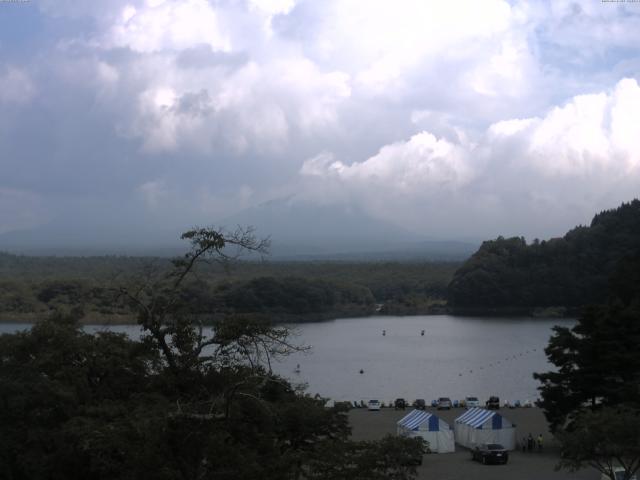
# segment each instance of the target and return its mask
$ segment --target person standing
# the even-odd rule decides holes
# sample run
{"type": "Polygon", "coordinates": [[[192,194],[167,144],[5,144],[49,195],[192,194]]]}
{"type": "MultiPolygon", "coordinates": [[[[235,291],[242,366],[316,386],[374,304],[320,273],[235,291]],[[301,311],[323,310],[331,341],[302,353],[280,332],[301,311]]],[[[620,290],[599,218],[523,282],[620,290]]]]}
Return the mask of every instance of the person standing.
{"type": "Polygon", "coordinates": [[[522,437],[521,442],[521,449],[524,454],[526,451],[527,445],[527,441],[525,437],[522,437]]]}
{"type": "Polygon", "coordinates": [[[538,450],[540,452],[542,452],[543,444],[543,438],[542,434],[539,434],[537,438],[538,450]]]}
{"type": "Polygon", "coordinates": [[[534,446],[534,439],[531,433],[529,433],[527,440],[527,449],[530,453],[533,450],[534,446]]]}

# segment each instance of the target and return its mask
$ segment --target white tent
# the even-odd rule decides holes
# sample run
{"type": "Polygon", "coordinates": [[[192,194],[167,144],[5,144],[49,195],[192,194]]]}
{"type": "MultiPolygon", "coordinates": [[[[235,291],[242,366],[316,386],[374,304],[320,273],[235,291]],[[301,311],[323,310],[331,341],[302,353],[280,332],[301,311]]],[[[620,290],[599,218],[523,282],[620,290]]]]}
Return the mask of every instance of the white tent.
{"type": "Polygon", "coordinates": [[[428,442],[430,451],[436,453],[446,453],[455,451],[454,436],[450,425],[435,415],[425,411],[418,410],[414,410],[397,422],[397,431],[398,435],[410,437],[421,437],[428,442]]]}
{"type": "Polygon", "coordinates": [[[515,425],[496,412],[480,408],[472,408],[459,417],[455,421],[455,438],[457,443],[468,448],[475,448],[477,445],[485,443],[495,443],[503,445],[507,450],[511,450],[515,449],[515,440],[516,432],[515,425]]]}

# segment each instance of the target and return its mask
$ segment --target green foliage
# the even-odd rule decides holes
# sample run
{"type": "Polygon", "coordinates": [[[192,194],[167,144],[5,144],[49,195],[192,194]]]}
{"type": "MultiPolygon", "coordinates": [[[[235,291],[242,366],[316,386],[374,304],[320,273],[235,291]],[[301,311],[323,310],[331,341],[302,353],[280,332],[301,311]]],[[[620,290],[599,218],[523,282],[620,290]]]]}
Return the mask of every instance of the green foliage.
{"type": "Polygon", "coordinates": [[[490,308],[513,307],[523,308],[557,306],[578,307],[591,303],[603,302],[607,298],[609,278],[623,257],[636,254],[640,248],[640,200],[634,200],[613,210],[602,212],[594,217],[589,227],[578,227],[570,231],[562,238],[555,238],[548,241],[535,241],[528,246],[523,238],[499,238],[495,240],[484,242],[480,248],[455,274],[449,286],[449,301],[455,308],[490,308]]]}
{"type": "Polygon", "coordinates": [[[624,466],[627,479],[640,467],[640,349],[640,292],[637,281],[640,274],[640,255],[622,259],[611,282],[610,296],[608,304],[588,308],[573,328],[557,327],[545,351],[550,361],[558,368],[554,371],[533,375],[541,382],[542,406],[554,432],[561,442],[563,450],[561,468],[577,469],[587,463],[613,479],[613,466],[624,466]]]}
{"type": "Polygon", "coordinates": [[[159,360],[156,354],[145,345],[129,341],[125,336],[111,333],[103,333],[93,336],[83,333],[74,321],[67,318],[56,318],[37,324],[28,332],[0,336],[0,430],[0,463],[6,470],[0,472],[6,478],[76,478],[77,469],[91,473],[104,468],[98,455],[92,459],[86,458],[85,453],[94,440],[98,442],[111,429],[110,422],[114,420],[116,426],[123,416],[132,414],[131,409],[146,403],[152,372],[159,360]],[[88,429],[88,424],[97,427],[88,429]]]}
{"type": "Polygon", "coordinates": [[[415,466],[426,450],[425,444],[421,438],[411,438],[387,436],[378,442],[328,442],[318,457],[313,460],[308,477],[311,480],[402,480],[414,478],[416,471],[415,466]]]}
{"type": "Polygon", "coordinates": [[[78,329],[76,324],[59,319],[39,323],[30,332],[0,336],[2,359],[0,369],[0,479],[57,479],[80,478],[111,479],[184,479],[207,478],[240,479],[275,479],[387,478],[410,479],[413,470],[404,463],[415,447],[401,439],[387,439],[383,444],[350,442],[346,415],[340,408],[324,408],[324,399],[310,397],[296,392],[283,380],[263,372],[236,364],[225,367],[183,370],[179,376],[162,367],[158,352],[148,344],[132,341],[121,335],[109,334],[89,335],[78,329]]]}
{"type": "MultiPolygon", "coordinates": [[[[226,266],[236,254],[226,246],[221,251],[225,256],[212,263],[197,262],[197,279],[191,278],[184,284],[181,293],[194,314],[210,315],[218,312],[257,313],[277,316],[280,321],[295,321],[316,320],[344,315],[367,315],[373,312],[375,303],[384,304],[383,312],[405,314],[430,312],[433,304],[442,305],[446,294],[446,287],[459,264],[455,263],[345,262],[278,262],[234,261],[231,271],[226,266]]],[[[0,319],[29,321],[55,310],[68,310],[80,304],[85,312],[85,322],[131,322],[126,305],[115,301],[116,287],[124,283],[135,282],[141,272],[153,276],[167,274],[177,265],[168,259],[135,257],[24,257],[0,253],[0,319]]],[[[183,265],[190,259],[181,257],[173,261],[183,265]]]]}
{"type": "Polygon", "coordinates": [[[614,474],[614,468],[621,466],[624,470],[624,480],[630,480],[640,467],[640,411],[636,409],[607,407],[594,411],[584,411],[576,418],[571,427],[556,433],[563,446],[563,454],[560,467],[575,471],[586,465],[590,466],[614,480],[618,480],[614,474]]]}
{"type": "Polygon", "coordinates": [[[626,285],[635,280],[640,270],[640,256],[623,260],[624,267],[617,269],[618,273],[612,280],[612,295],[608,304],[588,307],[573,328],[556,327],[545,351],[550,361],[558,370],[533,375],[541,382],[542,405],[553,429],[570,423],[583,406],[595,408],[601,405],[615,405],[630,403],[640,406],[637,399],[640,388],[640,308],[640,295],[630,295],[625,287],[620,293],[615,285],[626,285]]]}
{"type": "Polygon", "coordinates": [[[573,328],[555,327],[555,332],[545,350],[549,359],[558,369],[555,371],[534,375],[541,383],[542,403],[552,427],[561,426],[566,423],[581,405],[616,405],[626,401],[632,401],[637,397],[640,367],[640,355],[637,350],[640,339],[640,318],[639,313],[616,307],[590,307],[573,328]]]}
{"type": "Polygon", "coordinates": [[[375,301],[368,288],[356,285],[339,284],[322,280],[312,280],[290,277],[279,278],[269,277],[260,277],[244,283],[235,284],[222,290],[222,302],[226,308],[237,312],[246,313],[250,312],[300,314],[316,313],[339,310],[350,305],[359,306],[364,310],[371,310],[375,301]]]}

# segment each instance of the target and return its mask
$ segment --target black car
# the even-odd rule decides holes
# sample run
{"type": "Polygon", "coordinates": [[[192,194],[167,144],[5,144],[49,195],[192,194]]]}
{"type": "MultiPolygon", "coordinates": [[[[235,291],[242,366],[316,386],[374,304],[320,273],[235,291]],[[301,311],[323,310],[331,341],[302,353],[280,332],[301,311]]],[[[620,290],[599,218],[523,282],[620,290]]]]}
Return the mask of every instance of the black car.
{"type": "Polygon", "coordinates": [[[414,408],[421,410],[425,410],[426,406],[426,404],[425,399],[416,399],[413,404],[414,408]]]}
{"type": "Polygon", "coordinates": [[[397,410],[401,409],[403,410],[405,409],[407,404],[406,403],[405,399],[401,398],[397,398],[394,403],[394,409],[397,410]]]}
{"type": "Polygon", "coordinates": [[[486,408],[489,409],[496,409],[496,410],[500,408],[500,401],[499,397],[495,396],[491,396],[486,402],[486,408]]]}
{"type": "Polygon", "coordinates": [[[481,444],[472,451],[472,459],[480,462],[484,464],[494,463],[495,464],[506,464],[508,461],[508,451],[500,444],[495,444],[481,444]]]}

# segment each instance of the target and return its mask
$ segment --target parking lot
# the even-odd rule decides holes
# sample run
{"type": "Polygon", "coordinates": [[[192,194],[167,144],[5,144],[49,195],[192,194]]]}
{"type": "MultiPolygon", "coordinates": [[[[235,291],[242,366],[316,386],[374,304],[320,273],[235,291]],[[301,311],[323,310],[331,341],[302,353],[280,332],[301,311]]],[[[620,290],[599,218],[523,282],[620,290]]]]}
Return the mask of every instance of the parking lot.
{"type": "MultiPolygon", "coordinates": [[[[516,409],[500,409],[499,413],[516,424],[516,438],[519,440],[530,433],[535,437],[541,433],[544,438],[543,452],[525,452],[515,451],[510,453],[510,459],[508,465],[485,465],[471,461],[471,455],[468,449],[456,445],[456,453],[425,455],[423,463],[418,469],[420,479],[456,480],[478,479],[483,480],[546,480],[596,480],[600,478],[599,473],[592,469],[587,469],[573,473],[565,471],[554,471],[559,459],[558,446],[549,432],[547,423],[541,410],[537,408],[520,408],[516,409]]],[[[385,408],[379,411],[371,412],[365,409],[354,409],[349,412],[350,422],[353,430],[352,435],[355,440],[373,440],[382,438],[385,434],[396,434],[396,422],[412,410],[408,407],[405,411],[385,408]]],[[[429,408],[427,409],[453,426],[454,419],[463,413],[465,409],[437,410],[429,408]]]]}

